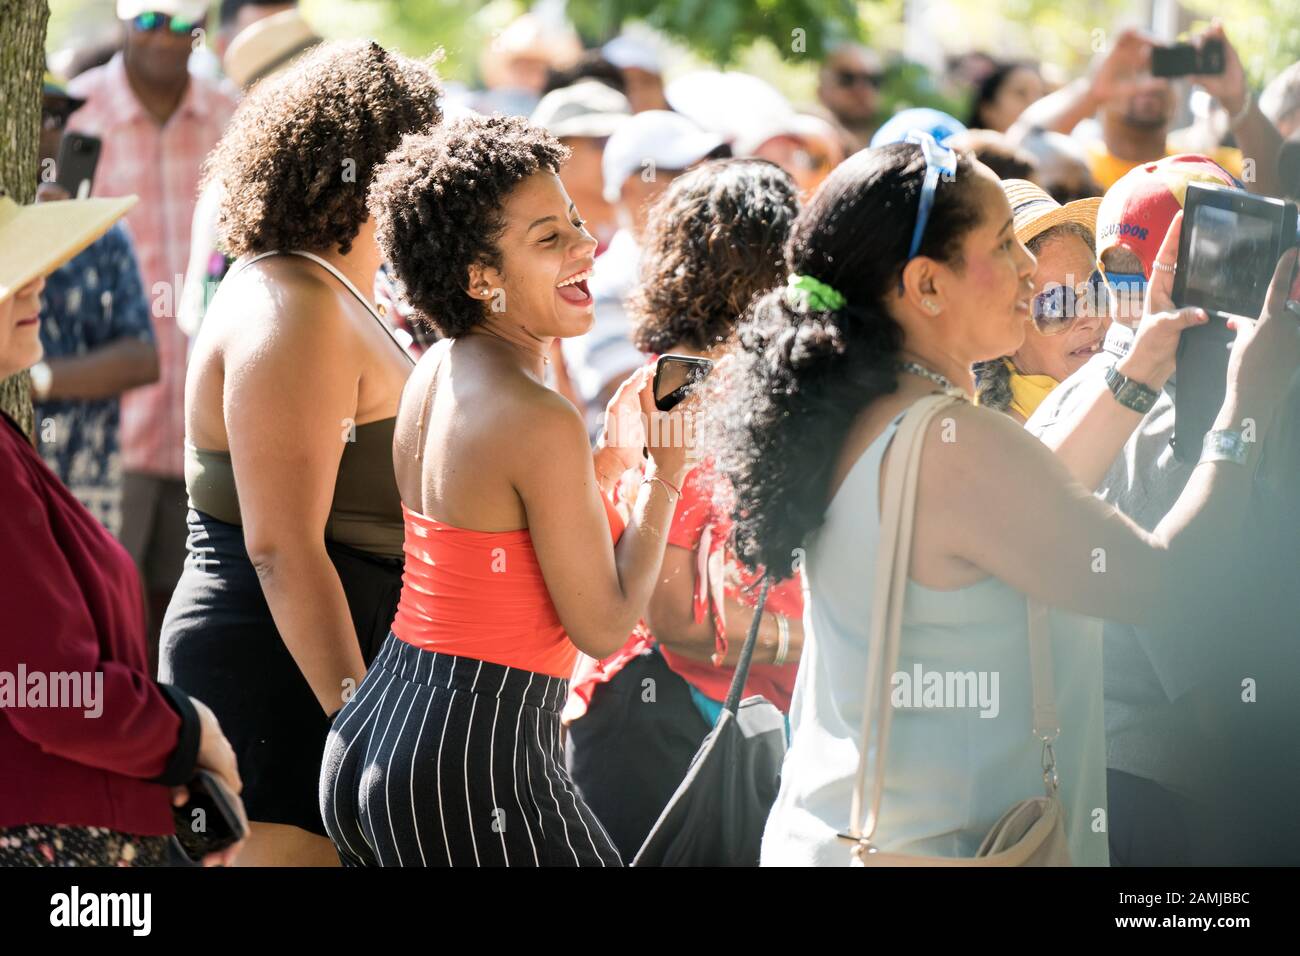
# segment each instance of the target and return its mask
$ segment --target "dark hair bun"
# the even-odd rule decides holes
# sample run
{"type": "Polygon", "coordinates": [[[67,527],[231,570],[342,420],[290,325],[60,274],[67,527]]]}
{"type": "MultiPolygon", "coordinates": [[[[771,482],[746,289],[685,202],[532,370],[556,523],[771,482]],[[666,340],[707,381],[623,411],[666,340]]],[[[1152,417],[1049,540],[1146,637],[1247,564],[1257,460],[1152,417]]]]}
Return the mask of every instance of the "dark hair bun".
{"type": "Polygon", "coordinates": [[[792,370],[798,371],[844,354],[847,347],[845,336],[836,321],[834,313],[823,313],[813,317],[809,317],[801,324],[791,330],[787,359],[792,370]]]}

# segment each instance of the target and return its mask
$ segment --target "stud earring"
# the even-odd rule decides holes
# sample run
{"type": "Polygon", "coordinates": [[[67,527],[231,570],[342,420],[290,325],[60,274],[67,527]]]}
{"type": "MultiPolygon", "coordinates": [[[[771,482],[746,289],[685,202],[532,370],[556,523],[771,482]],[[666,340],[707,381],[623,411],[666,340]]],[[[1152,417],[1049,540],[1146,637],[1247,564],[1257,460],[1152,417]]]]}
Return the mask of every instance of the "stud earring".
{"type": "Polygon", "coordinates": [[[931,314],[938,314],[940,310],[937,303],[930,299],[924,299],[922,302],[923,307],[931,314]]]}

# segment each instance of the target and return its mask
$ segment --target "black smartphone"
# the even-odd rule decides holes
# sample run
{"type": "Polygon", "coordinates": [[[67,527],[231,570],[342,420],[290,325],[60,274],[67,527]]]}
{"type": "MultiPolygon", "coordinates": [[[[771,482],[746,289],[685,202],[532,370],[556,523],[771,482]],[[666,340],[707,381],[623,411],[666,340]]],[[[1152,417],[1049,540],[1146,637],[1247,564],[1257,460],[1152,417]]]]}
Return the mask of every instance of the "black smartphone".
{"type": "Polygon", "coordinates": [[[656,364],[653,387],[656,408],[663,412],[669,411],[687,397],[691,388],[706,377],[712,369],[714,363],[709,359],[673,354],[666,354],[659,357],[656,364]]]}
{"type": "Polygon", "coordinates": [[[1199,459],[1202,439],[1216,417],[1225,397],[1228,357],[1236,333],[1227,327],[1228,318],[1255,320],[1260,315],[1277,261],[1285,250],[1297,242],[1297,209],[1292,203],[1221,186],[1193,182],[1187,187],[1179,252],[1172,297],[1176,307],[1198,306],[1208,312],[1209,323],[1183,331],[1176,356],[1174,449],[1177,459],[1191,463],[1199,459]]]}
{"type": "Polygon", "coordinates": [[[98,137],[69,131],[62,136],[56,161],[55,182],[73,198],[87,198],[90,194],[102,144],[98,137]]]}
{"type": "Polygon", "coordinates": [[[1188,42],[1153,47],[1151,55],[1151,72],[1153,76],[1174,77],[1193,75],[1221,74],[1225,67],[1225,50],[1223,42],[1217,39],[1206,39],[1199,49],[1188,42]]]}
{"type": "Polygon", "coordinates": [[[216,775],[201,769],[188,784],[189,798],[185,804],[172,807],[177,840],[188,857],[198,863],[208,854],[221,851],[247,836],[247,827],[236,807],[235,798],[216,775]]]}

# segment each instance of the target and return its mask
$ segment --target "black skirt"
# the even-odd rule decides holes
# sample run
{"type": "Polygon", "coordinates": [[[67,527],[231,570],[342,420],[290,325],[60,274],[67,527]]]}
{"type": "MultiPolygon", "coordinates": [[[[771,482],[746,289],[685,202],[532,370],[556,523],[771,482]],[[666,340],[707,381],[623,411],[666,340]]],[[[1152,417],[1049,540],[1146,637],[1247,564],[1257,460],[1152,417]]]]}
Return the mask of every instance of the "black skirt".
{"type": "MultiPolygon", "coordinates": [[[[189,513],[189,557],[164,619],[160,644],[160,680],[174,683],[212,708],[235,752],[244,786],[242,797],[250,821],[291,825],[325,836],[317,800],[317,786],[329,720],[278,633],[255,570],[247,554],[241,528],[192,509],[189,513]]],[[[327,549],[341,581],[366,666],[372,663],[394,618],[401,589],[402,559],[379,556],[327,541],[327,549]]]]}
{"type": "Polygon", "coordinates": [[[320,810],[342,862],[348,866],[621,866],[620,857],[603,826],[583,800],[563,766],[559,714],[568,693],[568,681],[513,667],[423,650],[391,636],[356,693],[336,719],[320,774],[320,810]]]}

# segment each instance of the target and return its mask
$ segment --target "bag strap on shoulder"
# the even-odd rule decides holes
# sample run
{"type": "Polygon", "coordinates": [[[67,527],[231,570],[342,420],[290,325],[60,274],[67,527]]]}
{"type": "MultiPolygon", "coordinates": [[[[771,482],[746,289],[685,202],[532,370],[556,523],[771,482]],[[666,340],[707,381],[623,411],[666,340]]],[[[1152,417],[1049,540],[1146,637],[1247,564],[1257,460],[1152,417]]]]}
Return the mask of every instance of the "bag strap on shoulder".
{"type": "MultiPolygon", "coordinates": [[[[877,825],[883,792],[892,712],[889,689],[899,656],[903,610],[910,560],[919,464],[927,426],[937,413],[958,399],[939,393],[919,400],[907,410],[892,439],[893,447],[883,471],[880,534],[873,591],[867,669],[859,759],[852,798],[849,836],[858,843],[870,843],[877,825]],[[873,729],[876,735],[875,764],[868,804],[867,796],[867,756],[871,746],[873,729]]],[[[1056,774],[1052,744],[1058,733],[1046,607],[1030,601],[1027,619],[1033,696],[1033,734],[1043,741],[1044,782],[1049,796],[1056,792],[1056,774]]]]}
{"type": "Polygon", "coordinates": [[[758,631],[772,579],[770,573],[765,573],[762,579],[761,589],[754,611],[754,615],[724,703],[723,709],[735,715],[745,686],[756,644],[758,631]]]}

